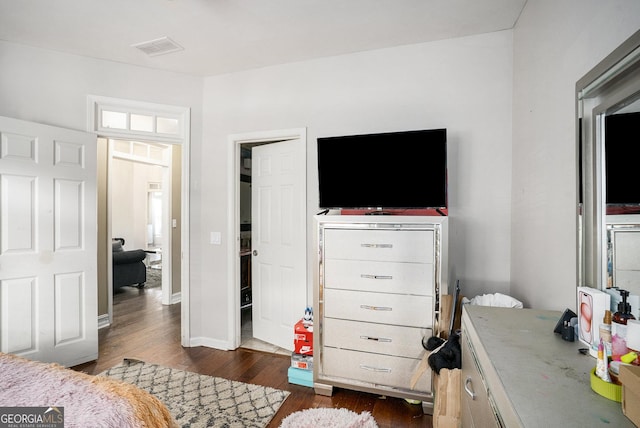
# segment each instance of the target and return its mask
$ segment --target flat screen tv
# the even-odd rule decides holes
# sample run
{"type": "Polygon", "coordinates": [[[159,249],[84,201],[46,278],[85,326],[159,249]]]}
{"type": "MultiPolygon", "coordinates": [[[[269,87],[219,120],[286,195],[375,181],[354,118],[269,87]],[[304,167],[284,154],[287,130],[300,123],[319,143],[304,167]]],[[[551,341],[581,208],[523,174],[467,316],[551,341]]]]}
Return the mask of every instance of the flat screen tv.
{"type": "Polygon", "coordinates": [[[323,209],[373,209],[377,210],[394,209],[438,209],[447,207],[447,136],[446,129],[422,130],[317,138],[319,186],[319,206],[323,209]]]}
{"type": "Polygon", "coordinates": [[[628,113],[605,116],[605,179],[606,185],[605,189],[606,203],[609,207],[640,206],[640,188],[637,184],[637,164],[640,157],[640,143],[637,136],[640,129],[640,113],[628,113]]]}

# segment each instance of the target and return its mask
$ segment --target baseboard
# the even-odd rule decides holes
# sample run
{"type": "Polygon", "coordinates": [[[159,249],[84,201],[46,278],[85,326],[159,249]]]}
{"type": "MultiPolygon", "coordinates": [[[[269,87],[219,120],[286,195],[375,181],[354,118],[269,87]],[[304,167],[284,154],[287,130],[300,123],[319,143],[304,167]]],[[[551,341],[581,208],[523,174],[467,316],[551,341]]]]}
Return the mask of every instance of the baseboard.
{"type": "Polygon", "coordinates": [[[172,294],[171,299],[171,304],[181,303],[181,292],[179,292],[177,293],[172,294]]]}
{"type": "Polygon", "coordinates": [[[228,351],[229,350],[233,350],[233,348],[229,342],[203,337],[192,337],[189,342],[189,346],[192,347],[203,346],[220,350],[228,351]]]}
{"type": "Polygon", "coordinates": [[[110,326],[109,317],[109,315],[108,314],[98,315],[98,329],[104,328],[110,326]]]}

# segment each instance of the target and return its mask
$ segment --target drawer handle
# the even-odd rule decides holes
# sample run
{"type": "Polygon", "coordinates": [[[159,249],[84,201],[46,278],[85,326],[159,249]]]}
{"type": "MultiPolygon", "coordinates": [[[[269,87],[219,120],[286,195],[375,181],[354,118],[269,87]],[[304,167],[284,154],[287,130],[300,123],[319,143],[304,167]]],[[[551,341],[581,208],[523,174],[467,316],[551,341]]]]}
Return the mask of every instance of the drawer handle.
{"type": "Polygon", "coordinates": [[[383,368],[370,366],[361,364],[360,367],[360,368],[368,371],[379,372],[387,373],[391,373],[392,370],[389,368],[383,368]]]}
{"type": "Polygon", "coordinates": [[[393,279],[393,276],[389,275],[380,275],[364,274],[360,274],[361,278],[370,279],[386,279],[390,280],[393,279]]]}
{"type": "Polygon", "coordinates": [[[393,248],[393,244],[383,244],[367,243],[363,243],[362,242],[361,247],[370,248],[393,248]]]}
{"type": "Polygon", "coordinates": [[[361,306],[360,304],[360,308],[368,310],[379,311],[392,311],[392,307],[383,307],[367,305],[362,304],[361,306]]]}
{"type": "Polygon", "coordinates": [[[467,377],[465,381],[464,389],[471,398],[473,400],[475,400],[476,396],[476,395],[470,387],[469,389],[469,385],[471,385],[472,388],[472,381],[471,377],[467,377]]]}
{"type": "Polygon", "coordinates": [[[392,342],[392,339],[388,338],[383,338],[373,337],[361,335],[360,337],[361,339],[374,341],[381,342],[388,342],[388,343],[392,342]]]}

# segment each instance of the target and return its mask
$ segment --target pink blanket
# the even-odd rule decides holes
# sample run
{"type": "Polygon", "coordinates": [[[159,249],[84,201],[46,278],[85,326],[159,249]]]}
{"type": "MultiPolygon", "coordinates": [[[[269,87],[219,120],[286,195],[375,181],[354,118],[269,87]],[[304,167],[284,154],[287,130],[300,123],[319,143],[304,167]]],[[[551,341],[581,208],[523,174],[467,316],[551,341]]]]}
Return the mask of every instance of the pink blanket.
{"type": "Polygon", "coordinates": [[[64,427],[112,427],[116,428],[129,427],[174,427],[178,426],[163,403],[151,394],[128,383],[102,376],[94,376],[68,369],[57,364],[36,362],[9,354],[0,353],[0,407],[64,407],[64,427]]]}

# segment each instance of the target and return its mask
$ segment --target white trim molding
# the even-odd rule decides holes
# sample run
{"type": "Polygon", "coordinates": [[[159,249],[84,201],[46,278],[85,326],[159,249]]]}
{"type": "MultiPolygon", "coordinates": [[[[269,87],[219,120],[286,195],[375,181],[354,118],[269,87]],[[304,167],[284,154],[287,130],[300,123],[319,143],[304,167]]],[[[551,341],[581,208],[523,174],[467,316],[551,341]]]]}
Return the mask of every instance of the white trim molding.
{"type": "MultiPolygon", "coordinates": [[[[87,130],[101,137],[124,140],[129,140],[178,145],[182,146],[181,209],[181,290],[178,296],[174,295],[168,297],[163,303],[181,302],[181,344],[186,347],[191,346],[190,334],[190,308],[189,301],[190,283],[189,258],[190,238],[190,193],[190,131],[191,113],[189,107],[175,106],[92,95],[87,95],[87,130]],[[111,112],[121,116],[125,120],[115,127],[103,126],[102,112],[111,112]],[[174,125],[169,130],[161,129],[160,122],[164,119],[174,125]],[[132,117],[136,117],[148,126],[132,126],[132,117]]],[[[109,291],[109,317],[112,313],[112,293],[109,291]]],[[[108,236],[112,236],[110,222],[108,228],[108,236]]],[[[109,241],[107,252],[111,254],[111,245],[109,241]]],[[[109,159],[113,155],[110,150],[109,159]]],[[[166,244],[170,248],[170,241],[166,244]]],[[[163,272],[163,282],[165,277],[163,272]]]]}

